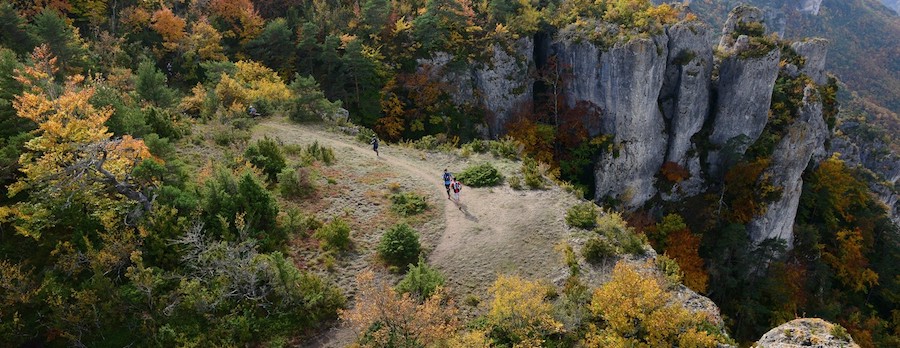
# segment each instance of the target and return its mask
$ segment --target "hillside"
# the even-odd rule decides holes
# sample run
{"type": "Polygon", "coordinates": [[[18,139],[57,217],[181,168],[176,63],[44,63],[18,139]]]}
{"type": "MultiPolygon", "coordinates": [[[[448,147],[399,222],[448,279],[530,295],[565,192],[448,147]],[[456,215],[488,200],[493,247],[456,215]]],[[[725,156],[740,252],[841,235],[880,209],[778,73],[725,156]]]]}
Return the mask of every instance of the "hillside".
{"type": "MultiPolygon", "coordinates": [[[[776,35],[789,24],[773,10],[744,5],[708,9],[708,22],[679,5],[653,5],[650,0],[544,1],[397,0],[325,1],[218,0],[105,1],[61,0],[35,2],[0,0],[0,346],[544,347],[668,346],[715,347],[826,342],[867,348],[900,345],[900,241],[894,113],[829,74],[829,57],[843,55],[826,39],[776,35]],[[460,180],[461,200],[446,198],[444,168],[460,180]]],[[[803,1],[802,12],[828,15],[827,2],[803,1]]]]}

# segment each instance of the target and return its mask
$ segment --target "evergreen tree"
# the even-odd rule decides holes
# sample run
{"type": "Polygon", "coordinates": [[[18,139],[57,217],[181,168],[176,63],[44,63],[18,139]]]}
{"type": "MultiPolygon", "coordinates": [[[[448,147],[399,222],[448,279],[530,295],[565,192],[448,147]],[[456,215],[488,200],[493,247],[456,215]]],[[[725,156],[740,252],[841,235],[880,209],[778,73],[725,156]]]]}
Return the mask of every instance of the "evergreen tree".
{"type": "Polygon", "coordinates": [[[33,18],[32,22],[28,27],[28,33],[32,41],[48,45],[52,54],[57,57],[61,73],[69,73],[78,72],[89,66],[89,54],[87,46],[81,37],[77,28],[70,25],[60,13],[50,9],[45,9],[33,18]]]}
{"type": "Polygon", "coordinates": [[[136,92],[140,98],[156,106],[160,106],[169,107],[174,103],[175,97],[174,91],[170,89],[166,86],[166,78],[164,74],[158,70],[153,62],[148,60],[141,63],[138,67],[135,88],[136,92]]]}
{"type": "Polygon", "coordinates": [[[294,71],[294,67],[295,53],[293,47],[294,38],[293,32],[287,23],[283,18],[276,18],[267,24],[259,35],[248,43],[247,48],[248,52],[253,60],[259,61],[268,67],[278,72],[280,76],[286,77],[292,75],[294,71]]]}

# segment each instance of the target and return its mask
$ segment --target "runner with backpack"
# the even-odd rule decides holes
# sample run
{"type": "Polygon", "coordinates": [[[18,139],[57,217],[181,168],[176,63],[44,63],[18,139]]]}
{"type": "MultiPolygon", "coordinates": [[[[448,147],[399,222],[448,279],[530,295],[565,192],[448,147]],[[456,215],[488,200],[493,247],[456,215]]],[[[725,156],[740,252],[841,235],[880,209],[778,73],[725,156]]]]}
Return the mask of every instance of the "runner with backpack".
{"type": "Polygon", "coordinates": [[[450,192],[451,188],[451,184],[453,176],[448,171],[445,167],[443,175],[443,179],[447,194],[448,199],[451,199],[451,195],[450,192]]]}
{"type": "MultiPolygon", "coordinates": [[[[461,183],[454,178],[453,177],[450,187],[453,192],[456,203],[459,204],[461,203],[460,199],[461,183]]],[[[459,209],[462,210],[462,208],[460,205],[459,209]]]]}

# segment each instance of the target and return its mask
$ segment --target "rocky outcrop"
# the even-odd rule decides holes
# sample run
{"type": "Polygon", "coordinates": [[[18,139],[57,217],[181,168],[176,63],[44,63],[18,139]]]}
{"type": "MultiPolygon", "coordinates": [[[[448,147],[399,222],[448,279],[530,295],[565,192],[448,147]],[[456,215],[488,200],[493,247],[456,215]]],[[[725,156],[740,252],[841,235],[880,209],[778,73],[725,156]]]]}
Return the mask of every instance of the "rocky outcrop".
{"type": "Polygon", "coordinates": [[[505,133],[505,125],[517,108],[528,105],[532,99],[534,63],[533,56],[534,45],[531,37],[525,37],[514,42],[509,49],[498,44],[492,45],[490,59],[486,62],[458,64],[453,55],[445,52],[435,52],[430,58],[417,60],[420,71],[426,71],[431,79],[440,83],[455,105],[460,106],[481,107],[487,114],[486,119],[490,138],[505,133]]]}
{"type": "Polygon", "coordinates": [[[607,50],[603,51],[591,43],[583,41],[575,43],[565,39],[560,40],[553,45],[560,62],[570,68],[572,77],[566,85],[568,104],[574,105],[580,102],[589,102],[599,107],[603,114],[597,127],[589,131],[594,134],[601,133],[613,135],[614,150],[601,155],[595,167],[598,198],[611,197],[618,199],[627,207],[633,208],[641,205],[655,195],[654,176],[664,162],[667,140],[664,119],[657,103],[662,85],[668,53],[667,38],[664,34],[649,38],[638,37],[626,42],[619,42],[607,50]]]}
{"type": "Polygon", "coordinates": [[[814,153],[822,146],[829,135],[829,131],[823,119],[821,99],[814,86],[807,86],[804,91],[804,98],[797,119],[788,127],[773,153],[770,166],[766,169],[763,175],[773,185],[781,188],[781,195],[777,200],[767,205],[763,214],[754,218],[748,225],[748,230],[751,240],[756,244],[771,238],[783,239],[790,250],[793,244],[793,226],[802,190],[802,175],[814,153]]]}
{"type": "Polygon", "coordinates": [[[474,92],[474,83],[471,68],[454,66],[454,62],[455,56],[445,52],[437,52],[432,54],[430,58],[426,59],[417,59],[418,71],[427,73],[430,79],[434,81],[438,81],[454,103],[459,106],[466,105],[472,105],[475,103],[474,92]]]}
{"type": "Polygon", "coordinates": [[[900,15],[900,0],[881,0],[882,5],[883,4],[897,14],[900,15]]]}
{"type": "Polygon", "coordinates": [[[760,338],[756,345],[761,348],[795,348],[806,347],[829,348],[859,348],[844,328],[821,319],[815,318],[802,318],[796,319],[772,329],[760,338]]]}
{"type": "Polygon", "coordinates": [[[827,83],[827,77],[825,71],[825,65],[828,47],[828,41],[820,38],[813,38],[807,40],[795,42],[791,44],[791,48],[799,55],[804,58],[804,63],[802,67],[799,67],[799,72],[809,76],[816,84],[823,85],[827,83]]]}
{"type": "Polygon", "coordinates": [[[730,15],[724,30],[719,49],[725,56],[719,64],[717,87],[717,99],[715,103],[713,126],[709,141],[721,150],[709,152],[707,161],[709,173],[716,177],[722,176],[729,156],[740,155],[759,137],[766,125],[772,94],[772,89],[779,70],[778,65],[781,55],[777,47],[760,54],[758,45],[753,45],[751,41],[757,39],[742,35],[737,35],[741,26],[755,25],[765,27],[762,20],[764,16],[761,10],[751,7],[739,6],[730,15]]]}
{"type": "Polygon", "coordinates": [[[687,182],[682,182],[675,193],[690,196],[699,193],[703,186],[700,173],[699,158],[695,152],[689,159],[687,155],[694,147],[690,139],[702,128],[709,112],[710,85],[713,63],[712,47],[708,39],[708,28],[700,22],[690,21],[675,24],[667,30],[669,50],[666,65],[665,77],[660,94],[660,102],[668,127],[669,140],[665,160],[688,169],[691,175],[687,182]]]}
{"type": "Polygon", "coordinates": [[[515,41],[513,54],[496,44],[491,47],[493,53],[490,60],[487,64],[475,69],[474,74],[474,79],[480,102],[488,114],[487,121],[493,137],[505,133],[505,125],[518,108],[529,105],[533,97],[533,79],[534,63],[533,59],[534,43],[531,37],[526,37],[515,41]]]}
{"type": "Polygon", "coordinates": [[[799,11],[805,13],[813,15],[818,15],[821,5],[823,0],[802,0],[798,3],[797,7],[799,11]]]}

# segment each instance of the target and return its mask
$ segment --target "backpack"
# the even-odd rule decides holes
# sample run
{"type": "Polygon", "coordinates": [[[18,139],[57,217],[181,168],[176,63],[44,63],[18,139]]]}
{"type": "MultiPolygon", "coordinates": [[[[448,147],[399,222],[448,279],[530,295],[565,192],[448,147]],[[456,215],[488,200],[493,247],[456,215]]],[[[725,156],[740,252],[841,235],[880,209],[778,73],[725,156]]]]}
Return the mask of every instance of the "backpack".
{"type": "Polygon", "coordinates": [[[453,183],[452,187],[454,191],[455,192],[459,192],[461,189],[461,185],[458,181],[454,183],[453,183]]]}

